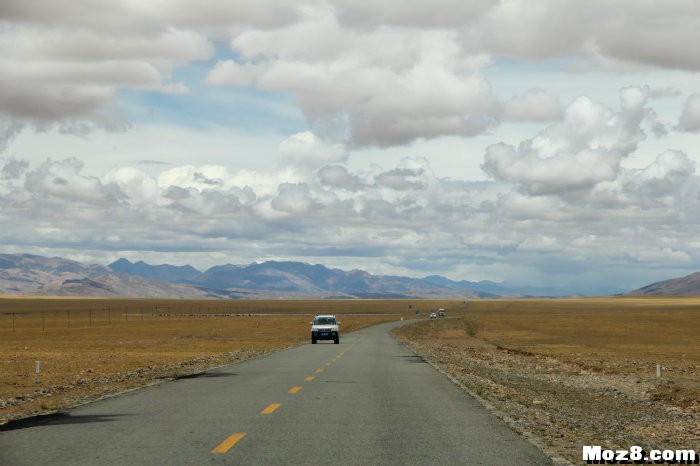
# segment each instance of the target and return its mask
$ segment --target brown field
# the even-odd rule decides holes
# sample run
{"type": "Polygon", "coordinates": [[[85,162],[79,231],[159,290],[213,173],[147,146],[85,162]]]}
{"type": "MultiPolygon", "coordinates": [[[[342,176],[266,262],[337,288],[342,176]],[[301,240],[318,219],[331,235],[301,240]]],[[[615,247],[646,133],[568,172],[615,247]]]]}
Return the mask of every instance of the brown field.
{"type": "MultiPolygon", "coordinates": [[[[503,348],[573,359],[580,357],[599,361],[593,366],[600,371],[620,371],[623,363],[633,361],[637,363],[626,369],[653,374],[657,363],[667,366],[667,372],[675,367],[698,366],[700,361],[700,298],[637,298],[617,297],[613,298],[564,299],[556,300],[473,301],[466,314],[473,323],[480,337],[503,348]]],[[[682,376],[683,371],[674,375],[682,376]]]]}
{"type": "Polygon", "coordinates": [[[16,297],[0,297],[0,424],[19,417],[58,409],[160,380],[189,374],[212,367],[256,356],[274,350],[304,343],[309,340],[309,322],[314,314],[331,313],[339,317],[343,333],[384,321],[414,317],[414,309],[434,310],[440,307],[456,307],[456,301],[432,300],[269,300],[237,301],[203,300],[58,298],[16,297]],[[36,373],[36,361],[40,361],[40,374],[36,373]]]}
{"type": "Polygon", "coordinates": [[[453,377],[468,390],[502,412],[517,430],[535,437],[551,453],[580,463],[582,445],[602,445],[606,448],[629,448],[632,444],[649,448],[691,448],[700,450],[700,297],[615,297],[611,298],[506,300],[475,300],[456,313],[460,318],[428,321],[399,329],[398,334],[409,341],[417,351],[453,377]],[[656,365],[661,365],[661,378],[656,377],[656,365]]]}
{"type": "Polygon", "coordinates": [[[402,327],[398,333],[420,353],[506,417],[514,428],[538,441],[551,454],[579,462],[582,444],[621,448],[640,445],[650,448],[700,448],[700,297],[659,298],[633,297],[570,299],[474,300],[467,303],[451,300],[303,300],[238,301],[42,298],[8,298],[0,298],[0,424],[19,417],[63,408],[157,381],[193,373],[308,341],[309,320],[317,313],[338,314],[344,333],[383,321],[416,318],[414,311],[421,308],[420,324],[402,327]],[[447,319],[426,320],[427,313],[440,307],[447,308],[447,319]],[[35,374],[35,361],[41,361],[41,374],[35,374]],[[662,366],[662,378],[656,378],[656,364],[662,366]]]}

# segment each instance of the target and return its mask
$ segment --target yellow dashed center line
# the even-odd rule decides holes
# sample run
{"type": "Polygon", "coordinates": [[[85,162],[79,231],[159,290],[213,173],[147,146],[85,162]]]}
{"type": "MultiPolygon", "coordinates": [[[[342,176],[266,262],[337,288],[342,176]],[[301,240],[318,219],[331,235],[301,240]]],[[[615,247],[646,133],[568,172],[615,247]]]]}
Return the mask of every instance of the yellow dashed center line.
{"type": "MultiPolygon", "coordinates": [[[[221,454],[226,453],[248,434],[244,433],[234,433],[227,438],[211,451],[211,453],[221,454]]],[[[260,414],[270,414],[277,410],[282,405],[279,403],[272,403],[263,410],[260,414]]],[[[330,362],[325,363],[326,367],[330,366],[346,353],[348,350],[353,348],[358,343],[356,342],[347,350],[340,353],[330,362]]],[[[297,394],[302,388],[301,386],[294,386],[287,392],[290,394],[297,394]]],[[[305,381],[310,382],[314,380],[316,376],[306,376],[305,381]]],[[[319,373],[323,373],[326,368],[319,368],[314,372],[319,373]]]]}
{"type": "Polygon", "coordinates": [[[278,403],[274,403],[272,404],[271,404],[262,411],[261,414],[270,414],[272,413],[282,405],[278,403]]]}
{"type": "Polygon", "coordinates": [[[231,448],[238,442],[247,435],[244,433],[234,433],[222,442],[215,448],[210,453],[215,453],[222,454],[227,452],[231,448]]]}

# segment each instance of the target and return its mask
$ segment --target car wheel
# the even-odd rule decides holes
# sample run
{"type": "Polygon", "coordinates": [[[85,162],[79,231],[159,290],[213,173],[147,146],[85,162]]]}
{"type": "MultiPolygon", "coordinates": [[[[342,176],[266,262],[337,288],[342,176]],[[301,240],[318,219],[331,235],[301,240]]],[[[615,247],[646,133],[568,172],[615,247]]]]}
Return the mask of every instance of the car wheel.
{"type": "Polygon", "coordinates": [[[335,338],[334,341],[335,344],[339,344],[339,338],[335,338]]]}
{"type": "Polygon", "coordinates": [[[311,342],[312,344],[316,344],[317,342],[317,340],[316,339],[312,339],[311,342]]]}

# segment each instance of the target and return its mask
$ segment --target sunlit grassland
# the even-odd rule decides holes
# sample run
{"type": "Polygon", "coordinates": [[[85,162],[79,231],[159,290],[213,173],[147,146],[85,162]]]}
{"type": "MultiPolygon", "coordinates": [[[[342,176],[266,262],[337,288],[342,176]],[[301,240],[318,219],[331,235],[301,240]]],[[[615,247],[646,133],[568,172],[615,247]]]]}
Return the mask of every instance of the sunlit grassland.
{"type": "Polygon", "coordinates": [[[464,315],[474,321],[479,337],[506,348],[551,355],[572,355],[579,354],[600,357],[604,359],[632,359],[654,363],[674,364],[680,360],[690,363],[700,364],[700,297],[661,298],[645,297],[614,297],[604,298],[533,300],[487,300],[471,302],[464,315]]]}
{"type": "Polygon", "coordinates": [[[229,353],[277,349],[309,342],[309,323],[314,315],[323,313],[336,314],[341,322],[341,334],[381,322],[415,317],[415,310],[434,310],[440,307],[454,307],[464,303],[444,300],[272,300],[229,301],[215,300],[58,298],[0,297],[0,399],[7,399],[47,387],[69,384],[80,378],[97,378],[146,367],[154,367],[229,353]],[[35,372],[36,361],[40,361],[40,375],[35,372]]]}
{"type": "Polygon", "coordinates": [[[654,396],[684,406],[698,405],[700,398],[700,297],[607,297],[603,298],[554,299],[473,300],[462,310],[457,313],[460,318],[426,322],[421,325],[402,328],[400,333],[409,338],[428,340],[455,346],[471,341],[482,341],[502,350],[525,355],[552,357],[586,371],[602,374],[630,374],[646,379],[655,378],[658,365],[661,371],[660,381],[670,382],[658,386],[654,396]]]}
{"type": "Polygon", "coordinates": [[[661,365],[664,378],[675,380],[684,387],[684,396],[694,397],[700,371],[700,297],[659,298],[649,297],[612,297],[608,298],[473,300],[468,302],[452,300],[257,300],[241,301],[153,299],[37,298],[0,297],[0,399],[6,399],[45,387],[69,383],[88,372],[94,377],[244,350],[255,351],[282,348],[308,342],[311,316],[323,313],[338,314],[342,334],[380,322],[404,319],[424,319],[428,313],[439,308],[447,309],[447,318],[426,322],[421,326],[406,326],[403,330],[415,337],[456,342],[479,339],[507,351],[554,357],[600,373],[626,373],[653,376],[657,364],[661,365]],[[41,361],[41,375],[35,375],[35,361],[41,361]]]}

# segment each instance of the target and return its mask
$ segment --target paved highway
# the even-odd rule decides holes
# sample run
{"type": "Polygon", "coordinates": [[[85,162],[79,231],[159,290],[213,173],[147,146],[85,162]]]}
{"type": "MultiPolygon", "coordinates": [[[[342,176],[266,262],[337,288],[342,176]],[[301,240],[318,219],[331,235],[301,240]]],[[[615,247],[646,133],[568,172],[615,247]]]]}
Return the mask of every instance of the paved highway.
{"type": "Polygon", "coordinates": [[[288,465],[312,464],[411,465],[446,464],[522,465],[551,464],[549,459],[389,334],[389,330],[400,323],[388,323],[342,336],[339,346],[329,342],[308,344],[260,358],[132,392],[0,432],[0,465],[125,465],[132,464],[167,465],[233,464],[288,465]]]}

